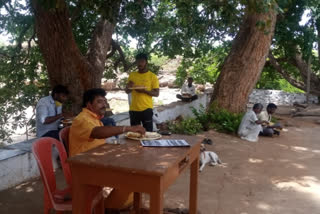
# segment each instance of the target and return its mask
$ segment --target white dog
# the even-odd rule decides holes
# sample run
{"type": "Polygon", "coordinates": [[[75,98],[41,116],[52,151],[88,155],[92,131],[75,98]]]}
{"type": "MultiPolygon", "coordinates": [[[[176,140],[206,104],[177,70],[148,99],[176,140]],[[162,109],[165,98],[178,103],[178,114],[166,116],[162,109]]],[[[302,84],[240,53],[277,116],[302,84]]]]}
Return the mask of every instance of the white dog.
{"type": "Polygon", "coordinates": [[[206,149],[204,145],[202,143],[200,151],[200,167],[199,171],[201,172],[207,163],[210,163],[211,166],[214,166],[218,164],[222,164],[222,163],[218,156],[215,152],[210,151],[206,151],[206,149]]]}

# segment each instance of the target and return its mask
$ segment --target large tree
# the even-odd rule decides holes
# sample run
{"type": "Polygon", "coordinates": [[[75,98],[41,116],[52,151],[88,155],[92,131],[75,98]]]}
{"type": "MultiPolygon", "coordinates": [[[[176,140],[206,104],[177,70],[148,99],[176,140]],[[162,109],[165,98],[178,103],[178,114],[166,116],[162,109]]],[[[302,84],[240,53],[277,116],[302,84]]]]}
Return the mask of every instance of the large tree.
{"type": "Polygon", "coordinates": [[[243,112],[245,108],[249,95],[256,84],[264,65],[269,52],[269,50],[275,27],[277,11],[277,4],[266,4],[264,1],[258,0],[256,1],[248,1],[252,3],[247,5],[243,22],[237,35],[233,42],[231,50],[224,62],[221,71],[214,88],[214,92],[211,99],[211,103],[216,102],[219,107],[235,113],[243,112]]]}
{"type": "Polygon", "coordinates": [[[50,5],[51,1],[46,1],[32,0],[32,8],[35,19],[35,25],[37,37],[39,41],[39,46],[45,61],[50,82],[52,86],[59,84],[68,85],[73,105],[73,112],[79,112],[81,104],[81,99],[83,91],[92,88],[96,88],[101,86],[101,81],[105,66],[105,61],[110,45],[115,24],[121,1],[103,1],[102,3],[108,6],[99,8],[105,10],[103,15],[98,19],[89,44],[87,54],[83,55],[77,45],[72,32],[70,17],[67,5],[63,0],[55,1],[55,5],[50,5]]]}
{"type": "Polygon", "coordinates": [[[296,87],[305,91],[307,90],[307,81],[308,69],[310,68],[311,73],[310,78],[310,93],[320,96],[320,15],[320,1],[300,1],[296,0],[287,6],[285,12],[278,16],[278,18],[272,50],[269,55],[269,60],[266,65],[272,68],[279,73],[291,84],[296,87]],[[311,65],[307,65],[309,61],[311,65]]]}

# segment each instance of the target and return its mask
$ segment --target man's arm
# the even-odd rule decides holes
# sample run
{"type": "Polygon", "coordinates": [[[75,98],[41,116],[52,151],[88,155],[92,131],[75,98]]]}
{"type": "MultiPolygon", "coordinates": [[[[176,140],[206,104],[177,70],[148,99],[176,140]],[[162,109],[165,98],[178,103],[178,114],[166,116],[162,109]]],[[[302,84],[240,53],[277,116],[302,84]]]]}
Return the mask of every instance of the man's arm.
{"type": "Polygon", "coordinates": [[[145,130],[142,126],[138,125],[136,126],[100,126],[93,128],[92,132],[91,133],[90,138],[97,139],[102,139],[117,135],[130,131],[133,132],[137,132],[143,135],[145,134],[145,130]]]}
{"type": "Polygon", "coordinates": [[[48,116],[48,110],[46,106],[45,105],[41,105],[37,107],[36,112],[38,113],[36,113],[38,118],[41,118],[39,119],[41,123],[45,124],[49,124],[54,122],[59,119],[63,117],[63,114],[58,114],[54,116],[48,116]]]}
{"type": "Polygon", "coordinates": [[[63,117],[63,113],[59,114],[54,116],[46,117],[44,123],[42,124],[49,124],[54,122],[63,117]]]}
{"type": "Polygon", "coordinates": [[[144,89],[135,89],[136,91],[140,93],[144,93],[150,96],[154,97],[158,97],[159,95],[159,88],[155,88],[157,89],[153,89],[150,91],[148,91],[144,89]]]}

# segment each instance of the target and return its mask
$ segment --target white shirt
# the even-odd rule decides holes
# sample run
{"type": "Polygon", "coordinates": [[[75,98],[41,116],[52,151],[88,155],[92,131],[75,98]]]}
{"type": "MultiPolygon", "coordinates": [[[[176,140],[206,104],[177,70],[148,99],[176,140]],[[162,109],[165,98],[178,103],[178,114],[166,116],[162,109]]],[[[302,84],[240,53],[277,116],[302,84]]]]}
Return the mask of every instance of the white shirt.
{"type": "Polygon", "coordinates": [[[181,89],[181,94],[191,94],[192,96],[196,94],[195,92],[195,88],[193,84],[190,88],[188,85],[188,83],[184,83],[181,89]]]}
{"type": "Polygon", "coordinates": [[[271,122],[272,117],[271,113],[270,116],[267,111],[263,111],[258,115],[258,119],[262,121],[266,121],[271,122]]]}
{"type": "Polygon", "coordinates": [[[258,124],[256,124],[257,119],[258,120],[257,116],[253,110],[249,110],[243,117],[240,125],[238,130],[238,134],[241,138],[249,141],[254,142],[258,141],[258,136],[260,131],[262,131],[262,126],[258,124]]]}
{"type": "Polygon", "coordinates": [[[56,107],[55,101],[54,100],[51,95],[46,97],[41,98],[37,104],[36,109],[36,125],[37,137],[41,137],[46,133],[49,131],[54,130],[58,130],[59,122],[60,124],[60,119],[59,119],[52,123],[48,124],[44,124],[46,118],[49,117],[54,116],[61,113],[62,111],[62,106],[56,107]]]}

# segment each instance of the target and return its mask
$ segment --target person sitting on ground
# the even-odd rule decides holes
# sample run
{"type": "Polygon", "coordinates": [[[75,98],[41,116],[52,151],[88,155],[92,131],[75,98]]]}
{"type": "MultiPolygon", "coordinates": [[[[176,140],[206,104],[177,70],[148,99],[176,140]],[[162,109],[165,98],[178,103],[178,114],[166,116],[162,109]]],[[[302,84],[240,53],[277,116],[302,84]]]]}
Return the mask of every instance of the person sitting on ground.
{"type": "Polygon", "coordinates": [[[142,123],[143,126],[147,131],[152,132],[153,130],[153,119],[152,121],[153,113],[153,104],[152,97],[159,97],[159,80],[155,74],[148,70],[148,59],[147,54],[141,53],[136,56],[136,62],[138,70],[137,72],[131,72],[128,78],[128,82],[125,90],[127,94],[131,94],[130,110],[129,111],[130,121],[131,125],[139,125],[142,123]]]}
{"type": "Polygon", "coordinates": [[[246,112],[246,113],[243,117],[238,130],[238,134],[241,138],[242,139],[252,142],[257,142],[258,140],[258,136],[262,128],[261,124],[267,121],[260,121],[257,117],[258,114],[262,111],[263,107],[263,105],[259,103],[255,103],[257,104],[254,104],[253,109],[246,112]]]}
{"type": "Polygon", "coordinates": [[[41,98],[37,104],[36,109],[36,137],[51,137],[59,140],[59,128],[60,120],[66,115],[62,111],[62,104],[67,101],[67,97],[69,93],[68,89],[64,86],[60,85],[56,85],[53,89],[51,95],[41,98]]]}
{"type": "Polygon", "coordinates": [[[281,133],[278,131],[282,129],[282,126],[278,123],[274,124],[271,122],[272,118],[272,114],[274,114],[277,109],[277,106],[273,103],[269,103],[267,106],[266,111],[262,111],[258,116],[258,119],[262,121],[266,121],[269,123],[263,123],[262,126],[263,129],[262,130],[260,133],[261,136],[268,136],[272,137],[274,134],[278,135],[281,133]]]}
{"type": "Polygon", "coordinates": [[[193,84],[193,78],[191,77],[189,77],[186,83],[184,83],[181,89],[181,94],[177,94],[176,96],[177,98],[183,100],[181,101],[189,102],[197,99],[198,97],[195,92],[195,86],[193,84]]]}
{"type": "MultiPolygon", "coordinates": [[[[137,132],[141,134],[145,134],[145,130],[141,125],[133,126],[103,126],[103,125],[100,119],[105,115],[106,107],[106,100],[105,96],[106,94],[104,90],[100,88],[95,88],[89,90],[84,93],[83,98],[83,108],[80,114],[76,117],[74,119],[70,129],[69,138],[69,151],[71,157],[99,146],[104,144],[106,138],[124,133],[129,131],[133,132],[137,132]]],[[[113,189],[105,201],[105,207],[111,209],[119,209],[124,208],[132,204],[133,198],[133,193],[120,189],[113,189]]]]}

